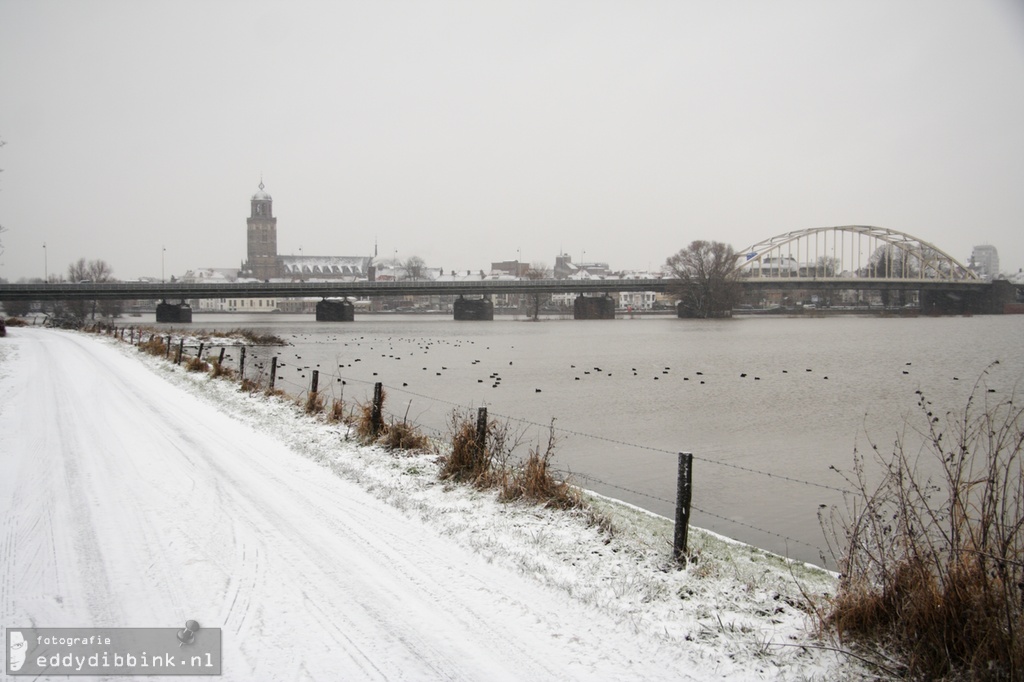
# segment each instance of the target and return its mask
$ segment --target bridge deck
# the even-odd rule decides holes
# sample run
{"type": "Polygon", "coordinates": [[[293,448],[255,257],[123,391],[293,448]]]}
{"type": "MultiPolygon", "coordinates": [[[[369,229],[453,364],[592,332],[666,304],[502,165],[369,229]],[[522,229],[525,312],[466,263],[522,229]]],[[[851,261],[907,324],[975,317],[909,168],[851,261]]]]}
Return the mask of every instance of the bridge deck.
{"type": "MultiPolygon", "coordinates": [[[[233,298],[300,298],[304,297],[361,298],[379,296],[474,295],[549,293],[604,294],[644,291],[667,292],[677,283],[674,279],[618,279],[584,280],[549,279],[531,280],[492,280],[445,282],[424,281],[378,282],[257,282],[202,284],[122,282],[90,283],[0,284],[0,301],[83,300],[101,300],[106,299],[137,300],[233,298]]],[[[931,279],[839,278],[779,278],[751,277],[738,280],[743,288],[839,290],[846,289],[879,290],[980,289],[990,285],[985,281],[946,281],[931,279]]]]}

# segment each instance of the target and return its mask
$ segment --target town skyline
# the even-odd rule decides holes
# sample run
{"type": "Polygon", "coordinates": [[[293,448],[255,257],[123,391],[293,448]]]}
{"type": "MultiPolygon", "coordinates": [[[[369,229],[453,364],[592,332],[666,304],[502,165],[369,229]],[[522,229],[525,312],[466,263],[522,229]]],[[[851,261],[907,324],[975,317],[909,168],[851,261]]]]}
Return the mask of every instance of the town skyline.
{"type": "Polygon", "coordinates": [[[1024,259],[1024,7],[1004,0],[918,2],[756,3],[497,3],[475,9],[451,0],[416,5],[254,1],[241,8],[230,3],[131,3],[109,0],[78,4],[44,1],[0,4],[0,221],[5,228],[0,278],[40,277],[81,257],[106,259],[120,279],[242,263],[249,198],[262,179],[276,200],[282,254],[354,254],[421,258],[447,270],[479,269],[494,259],[550,263],[559,252],[629,270],[653,270],[694,239],[723,241],[738,250],[784,232],[833,225],[871,225],[907,232],[965,261],[977,244],[997,247],[1005,271],[1017,272],[1024,259]]]}

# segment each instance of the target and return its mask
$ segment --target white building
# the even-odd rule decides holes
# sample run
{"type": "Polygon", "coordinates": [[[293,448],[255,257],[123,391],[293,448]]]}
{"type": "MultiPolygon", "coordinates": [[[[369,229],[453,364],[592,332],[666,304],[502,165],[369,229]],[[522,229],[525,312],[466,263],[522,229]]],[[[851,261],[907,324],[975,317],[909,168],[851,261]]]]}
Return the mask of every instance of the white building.
{"type": "Polygon", "coordinates": [[[980,277],[990,280],[1000,274],[1000,268],[998,252],[995,246],[989,245],[980,245],[974,247],[970,259],[970,268],[976,272],[980,277]]]}
{"type": "MultiPolygon", "coordinates": [[[[194,312],[227,312],[266,313],[278,311],[278,303],[276,299],[271,297],[257,298],[236,298],[193,299],[189,302],[194,312]]],[[[187,283],[229,283],[237,281],[237,270],[221,268],[205,268],[192,271],[188,271],[181,281],[187,283]]]]}

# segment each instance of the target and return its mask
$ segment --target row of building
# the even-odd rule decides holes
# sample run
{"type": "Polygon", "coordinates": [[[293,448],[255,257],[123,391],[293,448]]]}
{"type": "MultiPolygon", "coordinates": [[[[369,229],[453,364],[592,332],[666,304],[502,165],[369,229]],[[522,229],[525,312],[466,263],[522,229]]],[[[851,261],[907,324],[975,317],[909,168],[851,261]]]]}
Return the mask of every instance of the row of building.
{"type": "MultiPolygon", "coordinates": [[[[556,257],[554,268],[544,273],[532,273],[530,265],[516,261],[493,262],[489,271],[461,271],[377,261],[375,256],[343,256],[281,255],[277,247],[277,219],[273,212],[273,200],[261,181],[257,192],[251,198],[250,215],[247,219],[247,258],[238,268],[205,268],[188,271],[182,280],[189,283],[210,283],[244,281],[391,281],[415,279],[428,279],[438,281],[496,280],[529,277],[584,279],[609,277],[638,278],[662,277],[662,273],[612,273],[606,262],[573,263],[571,256],[563,254],[556,257]]],[[[318,299],[224,298],[220,299],[198,299],[190,303],[196,312],[312,312],[318,299]]],[[[451,297],[383,298],[356,302],[357,308],[384,310],[451,310],[451,297]]],[[[652,292],[624,292],[617,299],[620,308],[648,311],[658,305],[658,297],[652,292]]],[[[494,301],[495,309],[516,310],[527,306],[524,295],[498,295],[494,301]]],[[[543,304],[547,310],[572,310],[575,295],[554,295],[543,304]]]]}

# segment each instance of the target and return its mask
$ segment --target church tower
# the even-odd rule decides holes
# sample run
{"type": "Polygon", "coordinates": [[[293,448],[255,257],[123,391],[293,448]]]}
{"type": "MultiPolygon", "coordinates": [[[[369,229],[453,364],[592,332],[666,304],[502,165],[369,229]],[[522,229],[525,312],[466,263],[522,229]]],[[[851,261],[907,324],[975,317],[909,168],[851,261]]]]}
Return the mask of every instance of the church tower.
{"type": "Polygon", "coordinates": [[[272,212],[272,197],[264,191],[264,185],[261,179],[258,192],[253,195],[251,201],[251,214],[247,221],[247,254],[246,273],[261,280],[280,276],[277,250],[276,219],[272,212]]]}

